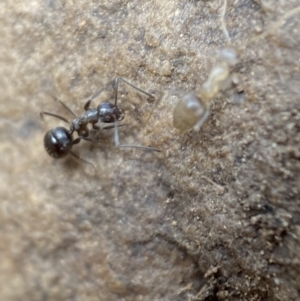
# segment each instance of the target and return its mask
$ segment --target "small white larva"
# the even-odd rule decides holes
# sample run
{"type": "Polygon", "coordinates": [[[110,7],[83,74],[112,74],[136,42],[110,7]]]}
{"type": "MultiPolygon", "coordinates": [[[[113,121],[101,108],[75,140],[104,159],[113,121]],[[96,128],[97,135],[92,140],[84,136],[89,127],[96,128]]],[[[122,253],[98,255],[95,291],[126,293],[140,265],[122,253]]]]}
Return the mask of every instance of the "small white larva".
{"type": "Polygon", "coordinates": [[[200,129],[207,119],[209,115],[209,112],[201,102],[200,99],[190,92],[182,96],[179,101],[175,107],[173,115],[173,124],[176,129],[183,133],[193,128],[196,130],[200,129]]]}

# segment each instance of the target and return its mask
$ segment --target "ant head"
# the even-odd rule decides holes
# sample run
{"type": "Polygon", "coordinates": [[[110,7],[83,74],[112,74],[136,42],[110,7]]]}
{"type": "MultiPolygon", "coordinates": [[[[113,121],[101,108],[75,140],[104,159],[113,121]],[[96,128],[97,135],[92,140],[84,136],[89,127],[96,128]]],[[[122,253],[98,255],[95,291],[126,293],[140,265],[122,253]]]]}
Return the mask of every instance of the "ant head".
{"type": "Polygon", "coordinates": [[[99,105],[97,111],[98,109],[99,118],[102,122],[107,123],[111,123],[115,121],[115,120],[120,121],[124,119],[124,110],[120,107],[115,105],[108,102],[104,102],[99,105]]]}
{"type": "Polygon", "coordinates": [[[69,131],[66,128],[62,127],[57,127],[47,132],[44,137],[44,146],[47,152],[51,157],[56,158],[56,159],[65,157],[69,152],[69,151],[72,147],[73,138],[69,131]]]}

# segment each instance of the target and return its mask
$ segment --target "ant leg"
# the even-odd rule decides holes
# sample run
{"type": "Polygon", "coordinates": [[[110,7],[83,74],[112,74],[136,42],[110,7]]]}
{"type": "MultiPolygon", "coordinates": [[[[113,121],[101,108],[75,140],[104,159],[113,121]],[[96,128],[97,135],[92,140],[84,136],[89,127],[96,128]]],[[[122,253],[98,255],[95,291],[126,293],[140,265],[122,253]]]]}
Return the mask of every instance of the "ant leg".
{"type": "MultiPolygon", "coordinates": [[[[95,125],[94,123],[93,128],[95,131],[102,130],[110,129],[114,128],[114,125],[108,125],[101,127],[97,125],[95,125]]],[[[90,138],[89,136],[81,136],[80,139],[82,139],[86,141],[93,142],[99,142],[99,140],[90,138]]],[[[124,126],[127,124],[122,124],[117,126],[120,126],[118,127],[124,126]]],[[[73,141],[72,145],[73,144],[77,144],[75,143],[74,142],[76,139],[73,141]]]]}
{"type": "Polygon", "coordinates": [[[54,117],[59,119],[67,123],[69,123],[69,121],[64,117],[50,112],[42,111],[41,113],[40,111],[40,116],[42,120],[44,119],[44,115],[46,115],[54,117]]]}
{"type": "Polygon", "coordinates": [[[150,97],[150,98],[154,98],[154,96],[144,90],[143,90],[132,84],[123,78],[121,77],[117,77],[118,81],[120,80],[122,81],[133,88],[142,93],[150,97]]]}
{"type": "MultiPolygon", "coordinates": [[[[101,127],[95,124],[94,123],[92,128],[95,130],[111,129],[114,128],[114,125],[107,125],[105,124],[101,127]]],[[[118,124],[118,127],[121,127],[127,125],[125,124],[118,124]]]]}
{"type": "Polygon", "coordinates": [[[100,89],[89,98],[86,102],[84,106],[84,110],[86,111],[88,110],[93,99],[94,99],[100,95],[107,87],[107,84],[106,86],[100,89]]]}
{"type": "Polygon", "coordinates": [[[199,131],[202,126],[206,121],[210,114],[209,110],[205,110],[207,111],[205,112],[203,117],[198,121],[194,127],[195,130],[198,131],[199,131]]]}
{"type": "Polygon", "coordinates": [[[80,143],[81,139],[82,138],[77,138],[73,140],[71,144],[72,146],[76,144],[80,143]]]}
{"type": "MultiPolygon", "coordinates": [[[[97,130],[110,129],[114,128],[114,125],[105,125],[101,127],[95,124],[93,124],[92,127],[92,129],[97,130]]],[[[125,124],[121,124],[119,125],[118,123],[118,127],[121,127],[127,125],[125,124]]]]}
{"type": "MultiPolygon", "coordinates": [[[[100,129],[111,129],[115,127],[114,125],[105,125],[100,129]]],[[[118,124],[118,127],[121,127],[126,125],[128,124],[118,124]]]]}
{"type": "MultiPolygon", "coordinates": [[[[113,80],[113,85],[115,100],[115,106],[117,106],[118,88],[119,82],[120,80],[134,89],[148,96],[150,99],[155,100],[155,97],[149,93],[144,90],[143,90],[132,84],[123,78],[121,77],[116,77],[114,81],[113,80]]],[[[153,109],[148,118],[147,119],[148,122],[152,115],[153,114],[154,108],[153,109]]]]}
{"type": "MultiPolygon", "coordinates": [[[[106,125],[102,127],[101,127],[97,125],[93,125],[93,129],[96,131],[106,130],[109,129],[113,129],[114,127],[114,125],[106,125]]],[[[99,143],[99,141],[100,140],[91,138],[88,136],[80,136],[80,139],[82,139],[86,141],[99,143]]],[[[118,125],[118,127],[124,126],[127,124],[120,124],[122,125],[118,125]]],[[[74,141],[75,141],[74,139],[73,143],[74,145],[74,141]]]]}
{"type": "Polygon", "coordinates": [[[62,101],[57,97],[51,93],[50,94],[52,97],[53,98],[58,102],[72,115],[76,118],[77,117],[75,113],[62,101]]]}
{"type": "Polygon", "coordinates": [[[121,77],[116,77],[114,81],[113,80],[113,85],[115,101],[115,105],[117,105],[117,100],[118,88],[119,82],[120,80],[124,82],[126,84],[130,86],[136,90],[146,95],[151,98],[154,98],[154,96],[147,92],[143,90],[132,84],[123,78],[121,77]]]}
{"type": "Polygon", "coordinates": [[[132,84],[126,80],[120,77],[117,77],[113,80],[106,84],[106,86],[100,89],[89,98],[86,102],[84,106],[84,110],[86,111],[88,110],[93,99],[94,99],[100,95],[103,91],[107,89],[108,86],[112,85],[114,93],[115,103],[116,106],[117,104],[117,98],[119,81],[121,80],[122,81],[133,88],[142,93],[150,97],[150,98],[154,98],[154,96],[143,90],[132,84]]]}
{"type": "Polygon", "coordinates": [[[114,125],[114,130],[115,128],[114,134],[114,138],[115,146],[118,147],[123,147],[143,149],[145,150],[161,152],[159,149],[152,147],[148,147],[140,145],[133,145],[127,144],[129,145],[124,144],[120,144],[119,140],[118,127],[118,122],[119,121],[115,120],[114,125]]]}
{"type": "Polygon", "coordinates": [[[68,151],[72,156],[81,161],[87,164],[91,165],[95,172],[97,171],[94,165],[95,164],[93,164],[90,162],[83,159],[75,153],[69,149],[68,150],[68,151]]]}
{"type": "Polygon", "coordinates": [[[93,139],[88,137],[82,137],[83,140],[91,142],[95,142],[97,141],[93,139]]]}
{"type": "Polygon", "coordinates": [[[77,117],[75,113],[63,102],[61,100],[57,99],[57,100],[69,113],[73,115],[73,117],[77,118],[75,117],[77,117]]]}
{"type": "MultiPolygon", "coordinates": [[[[94,165],[90,162],[83,159],[75,153],[69,148],[68,149],[68,153],[69,153],[74,157],[79,160],[84,162],[84,163],[88,164],[92,166],[95,172],[96,172],[96,169],[94,165]]],[[[71,148],[74,144],[78,144],[81,140],[81,138],[79,137],[72,141],[71,148]]]]}

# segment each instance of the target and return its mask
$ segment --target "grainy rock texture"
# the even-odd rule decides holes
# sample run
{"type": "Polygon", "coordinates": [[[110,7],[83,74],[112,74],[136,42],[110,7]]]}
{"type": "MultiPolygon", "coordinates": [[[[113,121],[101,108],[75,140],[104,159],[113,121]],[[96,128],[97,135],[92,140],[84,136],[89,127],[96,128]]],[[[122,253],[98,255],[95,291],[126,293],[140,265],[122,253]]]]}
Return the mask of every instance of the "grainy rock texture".
{"type": "MultiPolygon", "coordinates": [[[[69,1],[47,0],[0,0],[0,156],[0,300],[60,301],[129,300],[300,300],[300,294],[300,59],[300,17],[299,0],[228,0],[225,13],[223,1],[135,0],[69,1]],[[80,163],[70,156],[61,160],[50,159],[43,147],[43,133],[63,122],[51,117],[40,120],[38,112],[45,110],[73,118],[52,98],[59,97],[79,115],[83,112],[84,100],[116,76],[121,76],[157,97],[154,103],[124,84],[120,86],[120,103],[126,110],[125,126],[120,128],[120,142],[153,146],[162,149],[160,154],[133,149],[118,149],[113,146],[113,130],[104,130],[99,143],[83,142],[73,147],[73,151],[96,166],[97,176],[87,164],[80,163]],[[227,45],[233,45],[239,51],[240,59],[232,71],[238,80],[228,91],[220,93],[211,104],[211,115],[199,132],[191,131],[181,136],[172,126],[172,114],[177,98],[169,90],[185,90],[199,94],[211,68],[216,62],[217,51],[227,45]]],[[[105,95],[95,100],[94,105],[105,99],[105,95]]]]}

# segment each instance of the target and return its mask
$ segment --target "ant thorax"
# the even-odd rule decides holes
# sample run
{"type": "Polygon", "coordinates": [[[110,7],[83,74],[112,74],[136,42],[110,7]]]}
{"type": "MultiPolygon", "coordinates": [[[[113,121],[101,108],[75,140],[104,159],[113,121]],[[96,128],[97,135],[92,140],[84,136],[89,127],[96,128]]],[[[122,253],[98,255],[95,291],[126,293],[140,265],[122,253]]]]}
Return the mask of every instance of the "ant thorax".
{"type": "Polygon", "coordinates": [[[89,123],[94,124],[98,122],[98,114],[97,109],[88,109],[83,115],[72,120],[70,127],[70,131],[73,132],[75,131],[78,132],[86,131],[87,124],[89,123]]]}

